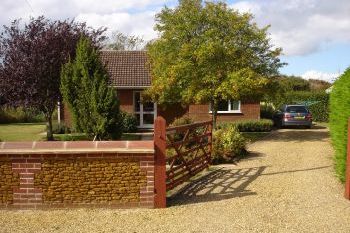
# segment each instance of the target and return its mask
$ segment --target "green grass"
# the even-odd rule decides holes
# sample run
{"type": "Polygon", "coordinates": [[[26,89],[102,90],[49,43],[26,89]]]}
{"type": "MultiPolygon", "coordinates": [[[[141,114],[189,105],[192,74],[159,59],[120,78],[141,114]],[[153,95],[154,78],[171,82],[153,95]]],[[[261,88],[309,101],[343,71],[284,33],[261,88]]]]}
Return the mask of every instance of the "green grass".
{"type": "Polygon", "coordinates": [[[45,123],[16,123],[14,124],[0,124],[0,140],[5,141],[34,141],[45,140],[45,133],[46,127],[45,123]]]}
{"type": "Polygon", "coordinates": [[[271,132],[242,132],[243,137],[244,137],[250,142],[254,142],[260,140],[269,134],[271,132]]]}

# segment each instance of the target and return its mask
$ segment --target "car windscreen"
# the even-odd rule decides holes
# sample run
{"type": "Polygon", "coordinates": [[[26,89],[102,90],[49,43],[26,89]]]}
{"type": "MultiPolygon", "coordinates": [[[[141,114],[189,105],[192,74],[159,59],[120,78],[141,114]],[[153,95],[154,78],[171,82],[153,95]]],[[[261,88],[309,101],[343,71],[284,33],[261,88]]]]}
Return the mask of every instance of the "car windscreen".
{"type": "Polygon", "coordinates": [[[286,112],[289,113],[306,113],[309,111],[303,106],[289,106],[286,108],[286,112]]]}

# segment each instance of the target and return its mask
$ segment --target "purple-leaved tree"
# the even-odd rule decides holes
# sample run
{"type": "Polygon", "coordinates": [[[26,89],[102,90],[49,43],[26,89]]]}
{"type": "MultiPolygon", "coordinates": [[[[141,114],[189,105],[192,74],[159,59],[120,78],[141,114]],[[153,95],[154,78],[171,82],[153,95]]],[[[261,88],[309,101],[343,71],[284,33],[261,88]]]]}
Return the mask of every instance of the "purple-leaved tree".
{"type": "Polygon", "coordinates": [[[6,104],[13,106],[18,106],[31,107],[39,110],[44,113],[47,123],[47,140],[53,140],[52,125],[52,115],[55,109],[57,102],[61,100],[60,87],[60,74],[62,65],[66,63],[69,59],[74,59],[76,46],[81,36],[89,38],[94,46],[99,47],[105,39],[103,35],[106,29],[102,28],[95,30],[89,27],[84,23],[77,23],[73,21],[51,21],[41,16],[37,18],[31,18],[29,22],[23,26],[19,25],[20,20],[13,21],[10,26],[4,26],[0,36],[0,98],[6,99],[6,104]]]}

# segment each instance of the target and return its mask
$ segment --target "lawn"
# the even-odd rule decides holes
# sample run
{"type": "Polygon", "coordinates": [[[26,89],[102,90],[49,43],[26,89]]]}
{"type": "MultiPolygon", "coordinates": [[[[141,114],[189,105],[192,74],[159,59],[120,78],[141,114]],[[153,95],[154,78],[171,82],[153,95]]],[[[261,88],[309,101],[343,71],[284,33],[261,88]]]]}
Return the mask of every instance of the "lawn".
{"type": "MultiPolygon", "coordinates": [[[[3,141],[46,141],[46,127],[45,123],[13,123],[11,124],[0,124],[0,140],[3,141]]],[[[88,138],[85,134],[79,133],[73,133],[71,134],[54,134],[55,140],[60,141],[69,141],[88,140],[88,138]]],[[[141,136],[133,134],[123,134],[121,140],[141,140],[141,136]]]]}
{"type": "Polygon", "coordinates": [[[33,141],[44,140],[46,135],[45,134],[45,130],[46,126],[45,123],[16,123],[14,124],[0,124],[0,140],[5,141],[33,141]]]}

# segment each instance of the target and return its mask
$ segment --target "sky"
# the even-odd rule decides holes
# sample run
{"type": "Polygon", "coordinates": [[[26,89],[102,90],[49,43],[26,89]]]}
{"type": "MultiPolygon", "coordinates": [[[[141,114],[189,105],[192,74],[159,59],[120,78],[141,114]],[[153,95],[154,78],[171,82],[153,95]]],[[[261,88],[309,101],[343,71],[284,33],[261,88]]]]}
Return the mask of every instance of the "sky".
{"type": "MultiPolygon", "coordinates": [[[[332,81],[342,73],[350,64],[350,0],[226,0],[227,4],[232,8],[242,12],[251,12],[254,16],[254,20],[261,28],[270,24],[269,33],[272,44],[283,49],[282,61],[289,64],[279,70],[283,74],[300,76],[306,79],[312,78],[332,81]]],[[[109,35],[114,31],[118,30],[125,34],[141,36],[147,41],[157,37],[157,33],[153,30],[155,14],[161,10],[163,6],[175,7],[179,1],[173,0],[106,0],[102,1],[90,0],[0,0],[0,25],[7,25],[15,19],[21,18],[25,23],[31,17],[42,15],[52,19],[73,19],[84,22],[95,28],[107,26],[109,35]]]]}

